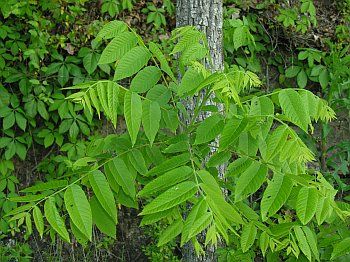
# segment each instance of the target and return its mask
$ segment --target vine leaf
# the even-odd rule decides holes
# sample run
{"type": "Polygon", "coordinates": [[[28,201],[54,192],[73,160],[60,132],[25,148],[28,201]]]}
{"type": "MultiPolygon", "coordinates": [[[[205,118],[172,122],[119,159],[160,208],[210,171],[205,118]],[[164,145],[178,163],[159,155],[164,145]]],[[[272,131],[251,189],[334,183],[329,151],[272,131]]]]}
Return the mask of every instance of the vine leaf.
{"type": "Polygon", "coordinates": [[[65,206],[72,221],[79,231],[91,241],[92,235],[92,218],[91,209],[88,201],[84,192],[79,185],[73,184],[66,189],[64,196],[64,200],[65,206]]]}
{"type": "Polygon", "coordinates": [[[70,239],[65,224],[63,220],[60,216],[55,203],[55,199],[53,197],[49,197],[45,202],[44,206],[44,210],[45,216],[47,220],[52,227],[63,239],[69,243],[70,243],[70,239]]]}

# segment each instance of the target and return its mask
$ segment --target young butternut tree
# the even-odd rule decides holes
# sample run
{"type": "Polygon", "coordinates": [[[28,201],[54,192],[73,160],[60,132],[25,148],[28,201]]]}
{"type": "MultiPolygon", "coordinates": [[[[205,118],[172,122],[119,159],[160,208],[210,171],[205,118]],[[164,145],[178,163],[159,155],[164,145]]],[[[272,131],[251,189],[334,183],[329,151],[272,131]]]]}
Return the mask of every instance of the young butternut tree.
{"type": "MultiPolygon", "coordinates": [[[[201,63],[208,55],[204,34],[189,26],[176,29],[173,33],[174,48],[171,54],[180,59],[171,59],[154,43],[145,44],[140,37],[123,22],[113,21],[106,25],[97,36],[98,40],[109,42],[100,59],[99,64],[113,63],[115,70],[114,78],[81,84],[70,88],[77,91],[67,98],[81,104],[92,113],[105,116],[116,128],[120,119],[125,119],[127,131],[92,140],[85,156],[70,165],[70,171],[64,177],[45,183],[40,183],[21,191],[24,195],[10,199],[25,204],[7,214],[13,220],[24,220],[28,226],[33,223],[42,237],[48,228],[69,243],[73,235],[79,243],[84,244],[91,240],[93,225],[109,236],[116,237],[117,205],[138,208],[140,202],[141,227],[161,221],[169,225],[160,236],[158,246],[164,245],[176,238],[182,246],[191,241],[199,255],[205,246],[215,246],[221,241],[235,245],[235,255],[245,261],[254,258],[253,246],[258,246],[264,256],[268,254],[302,256],[311,261],[320,258],[315,232],[319,224],[331,222],[331,216],[345,217],[349,214],[340,208],[334,200],[336,192],[320,173],[308,168],[308,163],[314,160],[314,156],[298,134],[312,132],[312,123],[320,120],[329,122],[335,114],[325,101],[305,89],[283,89],[263,94],[259,89],[261,83],[256,75],[239,67],[233,67],[222,72],[213,73],[201,63]],[[189,116],[181,102],[203,91],[207,95],[195,105],[194,114],[189,116]],[[217,167],[223,164],[228,166],[225,176],[227,182],[219,181],[217,167]],[[206,162],[214,140],[219,140],[217,152],[206,162]],[[206,101],[214,96],[217,103],[225,105],[222,110],[206,101]],[[179,82],[171,66],[179,69],[183,79],[179,82]],[[210,116],[202,121],[197,116],[205,112],[210,112],[210,116]],[[206,231],[206,239],[201,242],[197,237],[206,231]],[[223,197],[222,188],[229,192],[227,198],[223,197]],[[255,197],[263,195],[261,201],[255,197]]],[[[339,254],[340,245],[334,251],[334,257],[339,254]]]]}

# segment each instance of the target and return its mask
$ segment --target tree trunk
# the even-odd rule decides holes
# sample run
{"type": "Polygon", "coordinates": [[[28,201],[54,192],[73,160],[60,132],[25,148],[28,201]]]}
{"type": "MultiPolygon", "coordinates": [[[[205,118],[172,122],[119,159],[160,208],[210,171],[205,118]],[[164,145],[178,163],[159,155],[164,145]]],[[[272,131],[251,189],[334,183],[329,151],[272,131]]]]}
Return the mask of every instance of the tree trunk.
{"type": "MultiPolygon", "coordinates": [[[[189,25],[194,26],[201,31],[205,33],[207,40],[211,58],[211,61],[206,61],[206,66],[212,71],[223,71],[223,58],[222,31],[223,19],[222,0],[177,0],[176,7],[176,23],[177,27],[180,27],[189,25]]],[[[215,251],[213,248],[207,249],[204,257],[197,258],[193,247],[190,243],[184,246],[183,253],[183,261],[216,261],[215,255],[215,251]]],[[[200,103],[201,98],[203,95],[202,93],[198,98],[193,97],[191,101],[186,101],[186,107],[189,115],[192,115],[196,103],[200,103]]],[[[222,166],[219,170],[219,175],[223,175],[223,170],[222,166]]],[[[207,115],[200,115],[199,118],[204,119],[207,115]]],[[[210,100],[209,104],[213,104],[210,100]]]]}
{"type": "Polygon", "coordinates": [[[219,71],[223,69],[223,57],[222,34],[223,15],[222,4],[222,0],[177,0],[176,7],[176,26],[179,27],[190,25],[194,26],[206,34],[207,39],[212,60],[212,64],[208,65],[212,71],[219,71]]]}

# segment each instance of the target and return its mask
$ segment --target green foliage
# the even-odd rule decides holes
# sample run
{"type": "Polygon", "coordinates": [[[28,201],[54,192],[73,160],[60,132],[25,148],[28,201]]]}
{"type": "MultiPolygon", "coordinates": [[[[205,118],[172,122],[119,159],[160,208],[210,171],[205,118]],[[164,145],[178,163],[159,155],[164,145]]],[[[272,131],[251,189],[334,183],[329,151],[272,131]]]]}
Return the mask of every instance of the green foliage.
{"type": "MultiPolygon", "coordinates": [[[[199,44],[206,49],[202,34],[190,27],[176,29],[173,39],[177,42],[172,53],[180,55],[179,64],[185,75],[179,84],[172,81],[174,76],[160,49],[151,43],[147,45],[133,32],[138,40],[137,45],[121,56],[116,66],[114,80],[103,80],[76,85],[69,89],[78,89],[67,98],[82,105],[87,112],[100,114],[101,109],[113,124],[119,114],[126,120],[126,133],[91,141],[92,144],[103,143],[72,164],[69,183],[44,184],[25,191],[41,193],[19,197],[15,201],[30,202],[28,209],[19,208],[8,215],[14,220],[30,215],[27,210],[35,209],[35,224],[39,232],[43,232],[41,218],[37,208],[45,200],[44,213],[48,222],[61,237],[69,242],[71,232],[82,245],[91,239],[92,224],[108,235],[115,237],[116,203],[137,208],[136,197],[143,203],[141,213],[143,225],[159,222],[169,225],[159,236],[158,247],[163,246],[180,236],[182,245],[192,240],[198,253],[206,245],[216,245],[221,238],[227,243],[236,243],[242,255],[253,251],[257,238],[264,253],[282,255],[292,252],[297,258],[302,252],[308,260],[319,257],[317,242],[311,227],[317,220],[320,224],[329,219],[332,211],[335,216],[342,218],[348,214],[334,201],[335,191],[322,175],[308,169],[307,164],[315,158],[294,129],[300,129],[307,133],[316,120],[328,121],[334,118],[334,112],[325,101],[306,90],[281,89],[260,96],[257,91],[248,99],[242,99],[242,95],[248,88],[257,88],[262,84],[255,74],[239,66],[212,74],[199,63],[207,51],[189,56],[187,52],[199,44]],[[196,115],[188,116],[180,113],[179,101],[201,91],[206,93],[202,102],[196,105],[195,112],[199,113],[207,110],[204,106],[212,93],[225,108],[221,112],[214,106],[208,119],[200,120],[196,115]],[[206,169],[203,164],[211,148],[211,143],[220,137],[217,154],[226,156],[220,161],[215,159],[208,163],[211,168],[206,169]],[[262,205],[253,209],[246,204],[247,199],[255,196],[260,189],[263,193],[262,205]],[[220,164],[229,165],[225,183],[216,177],[216,167],[220,164]],[[64,207],[59,211],[55,200],[64,192],[64,207]],[[60,212],[66,211],[71,222],[68,230],[60,212]],[[133,76],[130,90],[119,79],[133,76]],[[205,242],[200,243],[197,238],[203,231],[207,233],[205,242]],[[318,207],[319,199],[325,199],[328,208],[318,207]],[[232,192],[225,198],[220,187],[228,189],[232,192]],[[58,188],[53,192],[45,193],[48,188],[58,188]],[[84,191],[92,188],[89,197],[84,191]],[[188,40],[196,39],[198,43],[188,40]],[[145,85],[140,87],[141,80],[145,85]],[[307,105],[303,109],[300,104],[307,105]]],[[[112,36],[111,42],[130,31],[120,23],[113,23],[116,27],[108,23],[102,32],[112,36]]],[[[124,45],[130,46],[126,39],[124,45]]]]}
{"type": "MultiPolygon", "coordinates": [[[[322,141],[326,139],[330,129],[328,122],[336,116],[331,108],[348,109],[349,63],[348,49],[343,44],[327,43],[330,49],[320,51],[314,48],[300,48],[295,58],[276,55],[273,40],[253,11],[236,19],[226,19],[224,27],[226,59],[231,60],[223,72],[210,73],[201,62],[209,56],[205,36],[192,27],[177,28],[167,44],[146,43],[122,21],[108,22],[97,34],[100,23],[90,24],[87,36],[83,36],[75,24],[84,13],[85,3],[81,1],[65,4],[63,14],[53,0],[37,6],[29,2],[27,12],[23,1],[16,4],[1,4],[0,9],[5,19],[0,28],[0,116],[4,133],[0,140],[1,155],[0,168],[2,176],[0,182],[1,231],[13,235],[25,228],[25,240],[31,235],[34,226],[41,237],[58,234],[64,241],[86,245],[91,238],[93,225],[105,235],[116,238],[117,206],[140,208],[141,226],[152,225],[152,237],[157,237],[157,243],[144,248],[149,257],[158,261],[171,251],[167,248],[191,242],[198,253],[206,246],[224,242],[229,246],[217,252],[228,261],[248,261],[261,254],[269,260],[328,260],[347,255],[348,236],[347,219],[350,209],[336,194],[335,185],[345,192],[350,189],[343,177],[348,171],[349,155],[346,141],[328,150],[336,153],[325,162],[333,170],[321,173],[309,168],[317,156],[305,138],[319,126],[314,122],[323,122],[322,141]],[[51,154],[35,168],[46,175],[45,180],[16,193],[17,179],[12,175],[16,158],[26,159],[27,152],[38,147],[46,152],[60,152],[58,156],[51,154]],[[102,138],[91,134],[102,113],[119,132],[102,138]],[[271,90],[268,76],[259,78],[266,66],[275,68],[282,89],[271,90]],[[203,101],[194,103],[194,114],[188,114],[183,101],[198,99],[199,92],[203,101]],[[217,166],[228,166],[224,179],[217,177],[217,166]],[[50,32],[61,23],[64,30],[53,36],[50,32]],[[311,93],[315,86],[322,94],[323,100],[311,93]],[[220,106],[206,104],[212,97],[220,106]],[[23,24],[22,17],[32,22],[23,24]],[[197,117],[205,114],[210,116],[204,119],[197,117]]],[[[301,1],[296,7],[282,8],[278,3],[273,21],[280,28],[305,33],[316,25],[315,8],[312,1],[301,1]]],[[[145,12],[156,30],[166,25],[165,14],[174,11],[171,1],[164,1],[163,6],[150,4],[145,12]]],[[[133,1],[104,1],[101,12],[113,17],[123,10],[132,9],[133,1]]],[[[265,1],[257,6],[257,10],[263,9],[274,1],[265,1]]],[[[167,260],[177,260],[170,254],[167,260]]]]}

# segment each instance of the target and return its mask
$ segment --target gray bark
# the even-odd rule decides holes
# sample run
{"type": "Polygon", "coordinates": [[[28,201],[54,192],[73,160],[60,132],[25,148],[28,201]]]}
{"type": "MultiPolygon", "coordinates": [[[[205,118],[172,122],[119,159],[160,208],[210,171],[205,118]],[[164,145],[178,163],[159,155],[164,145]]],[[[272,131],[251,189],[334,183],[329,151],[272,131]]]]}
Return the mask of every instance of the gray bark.
{"type": "Polygon", "coordinates": [[[194,26],[206,34],[207,39],[211,57],[212,59],[212,64],[208,66],[210,66],[211,71],[221,71],[223,68],[223,59],[222,30],[223,19],[222,0],[177,0],[176,7],[176,23],[177,27],[180,27],[190,25],[194,26]]]}
{"type": "MultiPolygon", "coordinates": [[[[177,27],[180,27],[189,25],[194,26],[201,31],[205,33],[207,40],[210,53],[211,61],[206,61],[207,67],[212,71],[222,71],[224,67],[223,62],[223,46],[222,42],[223,34],[222,28],[223,22],[223,9],[222,0],[177,0],[176,7],[176,23],[177,27]]],[[[215,250],[212,248],[207,249],[204,257],[197,257],[193,247],[191,244],[186,244],[183,250],[183,261],[216,261],[215,250]]],[[[203,94],[199,94],[201,96],[192,98],[191,101],[187,101],[186,107],[190,116],[192,115],[195,104],[199,102],[203,94]]],[[[224,167],[219,167],[219,175],[223,174],[224,167]]],[[[200,115],[199,118],[204,119],[207,115],[200,115]]],[[[212,103],[210,100],[208,103],[212,103]]]]}

